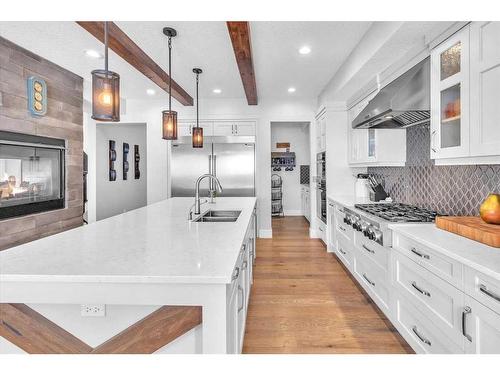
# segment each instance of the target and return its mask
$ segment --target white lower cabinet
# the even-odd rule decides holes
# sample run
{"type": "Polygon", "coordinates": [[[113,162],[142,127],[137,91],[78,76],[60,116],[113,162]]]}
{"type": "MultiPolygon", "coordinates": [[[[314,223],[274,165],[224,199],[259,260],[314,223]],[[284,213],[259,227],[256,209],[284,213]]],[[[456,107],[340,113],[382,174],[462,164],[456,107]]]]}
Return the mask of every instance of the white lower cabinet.
{"type": "Polygon", "coordinates": [[[227,291],[226,296],[227,303],[226,312],[227,316],[226,341],[227,353],[232,354],[238,354],[242,352],[248,307],[253,279],[253,260],[255,256],[255,214],[250,224],[233,272],[232,282],[226,286],[227,291]]]}
{"type": "Polygon", "coordinates": [[[309,221],[310,221],[310,214],[311,210],[310,199],[310,188],[306,186],[302,186],[301,189],[301,212],[304,217],[309,221]]]}
{"type": "MultiPolygon", "coordinates": [[[[447,353],[465,353],[500,354],[500,280],[463,264],[440,251],[428,241],[424,244],[397,231],[393,232],[392,249],[386,248],[368,240],[343,222],[343,205],[333,201],[333,208],[330,213],[331,231],[335,239],[335,254],[355,278],[408,343],[418,353],[440,354],[447,353]]],[[[448,254],[454,249],[446,249],[448,254]]]]}
{"type": "Polygon", "coordinates": [[[414,307],[415,306],[396,292],[394,295],[394,315],[393,322],[400,333],[410,345],[417,353],[426,353],[430,354],[461,353],[463,349],[451,340],[438,329],[430,318],[414,307]]]}
{"type": "Polygon", "coordinates": [[[467,296],[465,300],[464,309],[464,327],[463,325],[464,335],[468,335],[465,341],[465,349],[466,353],[481,354],[496,354],[500,353],[500,315],[486,307],[474,299],[467,296]]]}

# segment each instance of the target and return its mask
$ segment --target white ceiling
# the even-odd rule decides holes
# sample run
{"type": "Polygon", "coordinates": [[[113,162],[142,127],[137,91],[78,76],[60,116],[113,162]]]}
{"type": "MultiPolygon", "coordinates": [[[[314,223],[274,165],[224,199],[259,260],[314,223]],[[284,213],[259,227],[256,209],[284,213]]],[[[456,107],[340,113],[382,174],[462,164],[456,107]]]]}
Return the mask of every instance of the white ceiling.
{"type": "MultiPolygon", "coordinates": [[[[319,95],[361,40],[369,36],[367,31],[377,23],[367,22],[259,22],[250,22],[254,64],[259,99],[296,97],[315,98],[319,95]],[[301,56],[297,51],[304,45],[311,47],[311,54],[301,56]],[[288,94],[288,87],[296,87],[296,92],[288,94]]],[[[179,34],[173,41],[173,78],[189,93],[194,97],[195,91],[195,78],[192,68],[199,67],[204,70],[200,78],[200,98],[245,98],[244,92],[226,25],[224,21],[204,22],[160,22],[116,22],[136,43],[162,67],[167,71],[167,41],[162,32],[163,27],[168,26],[176,28],[179,34]],[[214,87],[223,90],[220,94],[213,94],[214,87]]],[[[87,48],[103,52],[103,45],[73,21],[60,22],[0,22],[0,35],[83,77],[86,86],[90,87],[90,70],[103,67],[103,60],[88,58],[84,52],[87,48]]],[[[445,27],[446,23],[415,22],[405,24],[390,39],[378,53],[365,62],[350,82],[350,95],[390,64],[391,58],[409,50],[416,43],[422,43],[429,31],[445,27]]],[[[139,99],[150,98],[145,92],[152,87],[158,93],[153,98],[167,98],[166,94],[110,50],[110,69],[121,75],[121,92],[123,97],[139,99]]]]}
{"type": "MultiPolygon", "coordinates": [[[[370,26],[371,22],[251,22],[251,36],[259,99],[291,96],[312,98],[317,96],[370,26]],[[304,45],[311,46],[312,52],[308,55],[300,55],[297,50],[304,45]],[[286,90],[293,85],[297,91],[291,94],[286,90]]],[[[244,92],[225,22],[116,22],[149,56],[167,71],[168,66],[166,38],[161,31],[164,26],[174,27],[179,33],[173,41],[173,78],[189,93],[194,97],[195,89],[193,66],[204,69],[200,79],[200,97],[245,98],[244,92]],[[213,94],[214,87],[223,90],[220,94],[213,94]]],[[[104,60],[88,58],[83,52],[87,49],[103,50],[102,44],[74,22],[0,22],[0,35],[82,76],[89,86],[91,70],[102,67],[104,60]]],[[[159,88],[116,55],[110,52],[110,69],[121,75],[122,96],[126,98],[147,98],[146,89],[153,88],[157,91],[156,97],[165,97],[159,88]]]]}

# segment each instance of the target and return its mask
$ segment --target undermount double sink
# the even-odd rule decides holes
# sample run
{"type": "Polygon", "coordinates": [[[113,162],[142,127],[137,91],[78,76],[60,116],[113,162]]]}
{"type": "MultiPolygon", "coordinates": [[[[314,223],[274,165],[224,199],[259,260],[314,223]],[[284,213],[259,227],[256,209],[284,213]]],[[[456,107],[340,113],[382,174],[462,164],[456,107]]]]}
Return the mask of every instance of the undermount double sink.
{"type": "Polygon", "coordinates": [[[193,221],[196,222],[235,222],[238,218],[242,211],[228,210],[209,210],[193,221]]]}

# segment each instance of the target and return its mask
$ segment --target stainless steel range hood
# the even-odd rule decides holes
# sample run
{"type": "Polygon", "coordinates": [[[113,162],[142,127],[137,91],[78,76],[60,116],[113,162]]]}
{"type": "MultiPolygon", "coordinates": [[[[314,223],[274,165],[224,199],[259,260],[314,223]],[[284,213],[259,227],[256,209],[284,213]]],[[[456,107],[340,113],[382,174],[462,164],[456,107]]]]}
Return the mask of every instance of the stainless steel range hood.
{"type": "Polygon", "coordinates": [[[430,59],[426,58],[399,77],[380,90],[380,92],[374,97],[357,117],[352,121],[352,128],[402,128],[423,123],[429,121],[430,115],[430,59]]]}

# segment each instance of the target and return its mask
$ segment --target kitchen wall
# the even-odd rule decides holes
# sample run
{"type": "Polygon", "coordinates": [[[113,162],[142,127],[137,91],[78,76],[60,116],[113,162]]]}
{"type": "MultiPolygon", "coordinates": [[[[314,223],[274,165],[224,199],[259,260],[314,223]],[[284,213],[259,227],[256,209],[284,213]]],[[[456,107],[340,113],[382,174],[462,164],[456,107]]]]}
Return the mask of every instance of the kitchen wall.
{"type": "Polygon", "coordinates": [[[96,219],[99,220],[147,205],[147,135],[146,124],[99,124],[96,130],[96,154],[97,158],[96,177],[96,219]],[[117,175],[116,181],[109,181],[109,140],[115,140],[117,157],[114,165],[117,175]],[[123,142],[129,143],[129,152],[128,157],[129,169],[127,181],[123,179],[123,142]],[[134,145],[138,145],[140,157],[139,167],[140,179],[134,179],[134,145]]]}
{"type": "Polygon", "coordinates": [[[280,171],[272,171],[273,174],[277,174],[281,176],[283,180],[283,208],[285,216],[302,215],[301,204],[300,167],[300,165],[310,165],[309,123],[305,123],[283,122],[285,123],[271,122],[271,151],[286,151],[283,149],[276,149],[276,143],[286,142],[290,143],[290,151],[296,153],[296,168],[292,171],[285,171],[284,168],[280,171]]]}
{"type": "Polygon", "coordinates": [[[83,134],[82,104],[83,79],[77,75],[0,37],[0,122],[0,130],[64,139],[66,140],[66,200],[64,209],[4,220],[0,220],[0,250],[78,226],[82,224],[83,200],[83,134]],[[47,82],[47,115],[40,117],[32,117],[27,110],[27,78],[33,75],[42,78],[47,82]]]}
{"type": "Polygon", "coordinates": [[[500,193],[500,165],[474,165],[436,166],[430,158],[430,130],[428,125],[424,125],[407,128],[407,161],[405,167],[374,167],[368,168],[368,172],[384,179],[386,188],[395,201],[411,204],[435,210],[440,214],[447,215],[478,215],[478,210],[481,203],[491,192],[500,193]]]}

